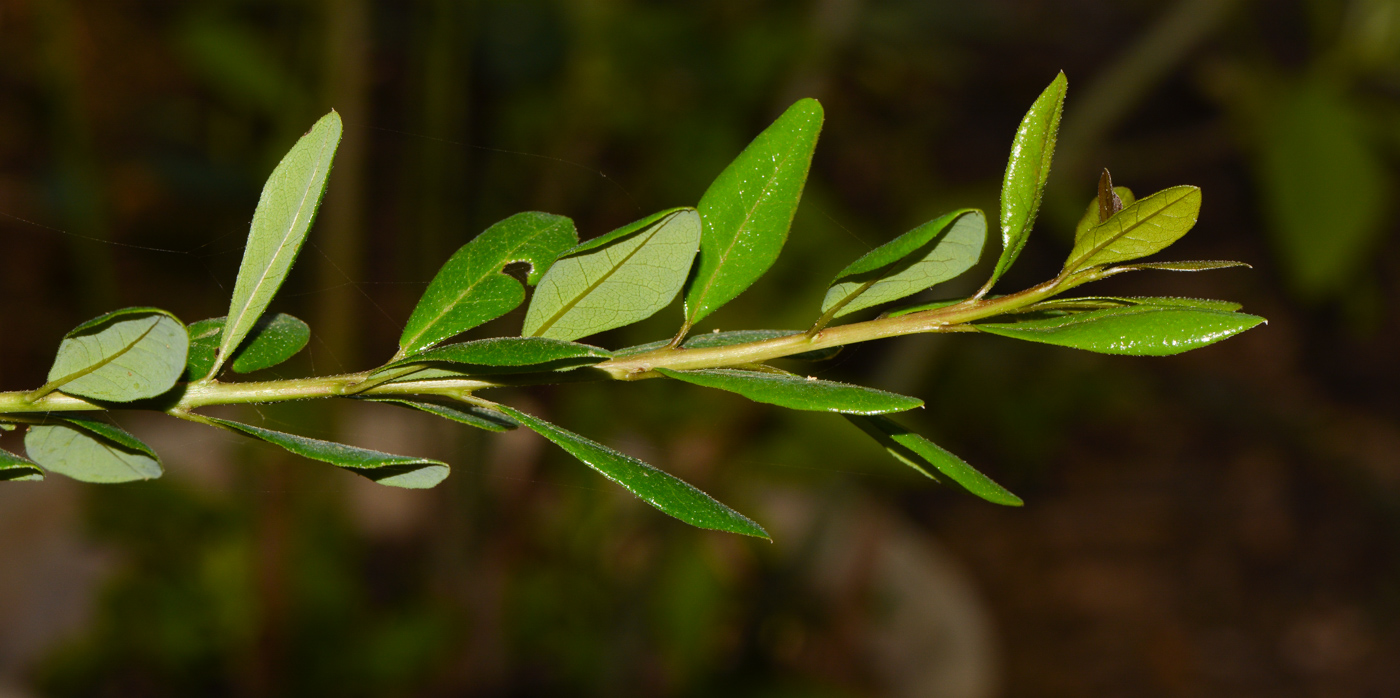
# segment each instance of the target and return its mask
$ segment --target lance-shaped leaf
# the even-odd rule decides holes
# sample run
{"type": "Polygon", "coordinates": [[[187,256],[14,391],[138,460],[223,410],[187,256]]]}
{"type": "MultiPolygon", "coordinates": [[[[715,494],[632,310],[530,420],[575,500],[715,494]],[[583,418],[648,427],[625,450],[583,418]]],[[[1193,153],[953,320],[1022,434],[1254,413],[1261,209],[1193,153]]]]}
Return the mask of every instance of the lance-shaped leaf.
{"type": "Polygon", "coordinates": [[[501,410],[520,423],[543,436],[607,478],[619,484],[660,511],[693,526],[769,539],[765,530],[755,522],[687,483],[651,465],[513,408],[500,406],[501,410]]]}
{"type": "Polygon", "coordinates": [[[866,254],[840,272],[827,292],[821,310],[835,318],[866,308],[912,295],[962,274],[978,262],[986,237],[986,222],[982,212],[974,209],[964,209],[943,216],[918,227],[866,254]]]}
{"type": "Polygon", "coordinates": [[[251,224],[250,231],[235,286],[214,372],[224,365],[251,331],[284,281],[302,247],[321,200],[342,129],[338,114],[332,111],[317,122],[292,148],[274,170],[265,184],[251,224]]]}
{"type": "Polygon", "coordinates": [[[1111,354],[1159,356],[1173,355],[1209,345],[1235,335],[1265,322],[1264,318],[1248,314],[1202,309],[1138,305],[1009,323],[985,323],[974,325],[981,331],[1014,338],[1111,354]]]}
{"type": "MultiPolygon", "coordinates": [[[[241,347],[235,351],[231,366],[236,373],[249,373],[281,364],[301,351],[309,343],[310,329],[306,322],[283,312],[260,317],[241,347]]],[[[198,321],[188,326],[189,352],[183,380],[194,381],[208,376],[217,358],[225,321],[222,317],[198,321]]]]}
{"type": "Polygon", "coordinates": [[[393,404],[425,412],[455,422],[494,432],[503,432],[513,430],[519,426],[516,422],[504,414],[478,406],[457,404],[447,405],[427,401],[395,398],[364,398],[369,401],[393,404]]]}
{"type": "Polygon", "coordinates": [[[159,458],[150,448],[122,429],[94,419],[66,416],[60,423],[31,426],[25,437],[25,449],[30,458],[45,469],[80,481],[98,483],[117,483],[158,478],[164,472],[159,458]]]}
{"type": "Polygon", "coordinates": [[[169,390],[184,370],[188,346],[187,330],[171,313],[155,308],[136,307],[111,312],[83,323],[67,334],[60,344],[55,360],[48,374],[48,383],[35,392],[41,395],[57,388],[71,395],[113,402],[125,402],[154,397],[169,390]]]}
{"type": "Polygon", "coordinates": [[[1238,267],[1251,268],[1251,265],[1242,262],[1223,260],[1192,260],[1188,261],[1143,263],[1117,267],[1127,270],[1162,270],[1188,272],[1204,271],[1238,267]]]}
{"type": "Polygon", "coordinates": [[[1166,248],[1183,236],[1195,225],[1201,204],[1201,194],[1199,188],[1192,186],[1178,186],[1158,192],[1135,202],[1106,221],[1092,228],[1081,238],[1077,239],[1065,266],[1066,271],[1077,271],[1088,267],[1131,260],[1152,254],[1166,248]]]}
{"type": "Polygon", "coordinates": [[[1052,160],[1067,87],[1067,80],[1062,71],[1036,100],[1021,122],[1015,134],[1001,193],[1000,227],[1003,250],[984,290],[989,290],[1013,264],[1026,243],[1038,211],[1052,160]]]}
{"type": "Polygon", "coordinates": [[[869,417],[846,415],[847,419],[884,446],[893,457],[929,477],[936,479],[924,466],[931,466],[939,472],[974,494],[990,502],[1008,506],[1021,506],[1024,501],[958,457],[925,438],[884,417],[869,417]]]}
{"type": "Polygon", "coordinates": [[[445,463],[430,459],[396,455],[262,428],[250,425],[212,417],[202,418],[233,431],[273,444],[302,457],[332,464],[356,473],[383,485],[415,489],[432,488],[448,476],[449,468],[445,463]]]}
{"type": "Polygon", "coordinates": [[[708,369],[684,371],[656,368],[657,372],[667,377],[701,386],[737,393],[751,400],[797,410],[820,411],[867,415],[906,411],[923,405],[923,400],[861,386],[798,376],[729,369],[708,369]]]}
{"type": "MultiPolygon", "coordinates": [[[[1084,214],[1076,226],[1074,238],[1076,243],[1084,239],[1093,228],[1105,221],[1101,219],[1101,205],[1099,196],[1094,198],[1089,204],[1084,214]]],[[[1116,187],[1112,190],[1123,207],[1131,206],[1136,200],[1134,195],[1128,187],[1116,187]]]]}
{"type": "Polygon", "coordinates": [[[569,218],[541,212],[523,212],[496,223],[459,249],[434,277],[406,324],[400,340],[400,356],[411,355],[503,315],[518,307],[525,300],[525,290],[517,280],[504,272],[505,266],[516,263],[528,264],[526,282],[533,287],[559,256],[578,242],[575,226],[569,218]]]}
{"type": "MultiPolygon", "coordinates": [[[[684,349],[695,349],[712,348],[763,341],[805,333],[799,330],[738,330],[725,332],[708,332],[689,337],[681,344],[684,349]]],[[[623,358],[653,351],[669,346],[670,340],[659,341],[620,349],[614,352],[614,357],[623,358]]],[[[784,358],[807,361],[817,361],[829,359],[838,354],[841,346],[824,348],[792,355],[784,358]]]]}
{"type": "Polygon", "coordinates": [[[740,155],[725,168],[705,192],[698,206],[704,224],[696,272],[687,286],[686,302],[687,323],[695,324],[743,292],[771,267],[783,247],[804,188],[824,118],[822,106],[814,99],[799,100],[749,144],[740,155]]]}
{"type": "Polygon", "coordinates": [[[700,241],[700,218],[693,209],[679,209],[652,216],[580,245],[557,260],[540,282],[527,311],[523,335],[571,340],[634,323],[649,317],[669,304],[679,292],[689,272],[700,241]]]}
{"type": "Polygon", "coordinates": [[[440,363],[498,367],[523,367],[547,365],[551,368],[584,365],[601,362],[611,357],[611,353],[604,349],[590,345],[542,337],[498,337],[436,347],[384,366],[382,370],[423,363],[440,363]]]}
{"type": "Polygon", "coordinates": [[[1081,311],[1145,305],[1157,307],[1169,307],[1214,310],[1224,312],[1238,311],[1242,306],[1237,302],[1209,299],[1201,299],[1174,297],[1126,297],[1092,296],[1083,297],[1059,298],[1035,304],[1026,309],[1030,311],[1081,311]]]}
{"type": "Polygon", "coordinates": [[[43,471],[35,464],[29,460],[0,448],[0,481],[44,481],[43,471]]]}

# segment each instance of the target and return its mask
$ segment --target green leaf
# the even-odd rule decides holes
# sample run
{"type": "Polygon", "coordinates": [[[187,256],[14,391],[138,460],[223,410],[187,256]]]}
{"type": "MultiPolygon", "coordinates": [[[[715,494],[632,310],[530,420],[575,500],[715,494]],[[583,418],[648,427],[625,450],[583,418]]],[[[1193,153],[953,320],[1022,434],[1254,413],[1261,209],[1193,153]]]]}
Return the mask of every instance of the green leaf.
{"type": "Polygon", "coordinates": [[[1164,270],[1189,272],[1213,270],[1237,267],[1252,268],[1252,266],[1243,262],[1222,260],[1194,260],[1192,261],[1146,263],[1128,265],[1122,268],[1133,270],[1164,270]]]}
{"type": "Polygon", "coordinates": [[[611,358],[611,353],[604,349],[589,345],[542,337],[498,337],[436,347],[384,366],[382,370],[423,363],[441,363],[499,367],[524,367],[548,364],[553,368],[562,364],[573,366],[597,363],[611,358]]]}
{"type": "Polygon", "coordinates": [[[607,478],[615,482],[664,513],[698,528],[724,531],[768,539],[766,531],[755,522],[687,483],[655,467],[516,409],[505,406],[497,407],[520,423],[543,436],[607,478]]]}
{"type": "Polygon", "coordinates": [[[733,392],[754,401],[799,410],[832,412],[868,415],[904,411],[922,406],[923,400],[856,385],[796,376],[729,369],[711,369],[680,371],[658,368],[657,372],[667,377],[701,386],[733,392]]]}
{"type": "Polygon", "coordinates": [[[453,421],[493,432],[503,432],[513,430],[519,426],[516,422],[505,415],[495,411],[472,405],[446,405],[419,400],[373,397],[365,400],[393,404],[418,410],[453,421]]]}
{"type": "Polygon", "coordinates": [[[213,373],[218,371],[251,331],[284,281],[302,246],[319,206],[342,130],[339,114],[332,111],[317,122],[292,148],[274,170],[265,184],[253,218],[244,254],[234,289],[227,321],[213,373]]]}
{"type": "MultiPolygon", "coordinates": [[[[688,337],[681,345],[686,349],[712,348],[763,341],[805,333],[799,330],[738,330],[725,332],[714,331],[688,337]]],[[[614,357],[623,358],[642,354],[664,348],[670,344],[670,340],[659,341],[620,349],[614,352],[614,357]]],[[[811,361],[827,360],[838,354],[842,347],[829,347],[784,357],[788,359],[811,361]]]]}
{"type": "MultiPolygon", "coordinates": [[[[1084,214],[1076,226],[1074,238],[1076,245],[1085,238],[1090,230],[1102,223],[1100,219],[1100,208],[1099,197],[1095,197],[1089,204],[1084,214]]],[[[1113,191],[1118,197],[1123,207],[1131,206],[1136,200],[1134,195],[1128,187],[1114,187],[1113,191]]]]}
{"type": "Polygon", "coordinates": [[[1039,209],[1044,188],[1049,172],[1067,88],[1067,79],[1062,71],[1034,102],[1016,131],[1002,187],[1000,225],[1003,250],[991,277],[983,288],[990,289],[1013,264],[1026,243],[1039,209]]]}
{"type": "Polygon", "coordinates": [[[943,216],[918,227],[861,257],[839,273],[826,294],[822,307],[823,314],[835,309],[831,317],[836,318],[852,312],[909,296],[956,277],[971,268],[979,260],[986,236],[986,222],[982,212],[974,209],[964,209],[943,216]]]}
{"type": "Polygon", "coordinates": [[[974,325],[981,331],[1014,338],[1110,354],[1158,356],[1172,355],[1209,345],[1240,333],[1265,322],[1264,318],[1247,314],[1201,309],[1139,305],[1092,311],[1058,317],[1036,319],[1015,323],[985,323],[974,325]]]}
{"type": "Polygon", "coordinates": [[[1238,311],[1242,306],[1238,303],[1220,300],[1173,297],[1123,297],[1093,296],[1087,297],[1059,298],[1035,304],[1026,309],[1032,311],[1063,310],[1067,311],[1084,310],[1092,310],[1130,306],[1141,306],[1170,307],[1214,310],[1224,312],[1238,311]]]}
{"type": "Polygon", "coordinates": [[[44,481],[44,473],[38,466],[27,459],[0,448],[0,481],[44,481]]]}
{"type": "Polygon", "coordinates": [[[1201,191],[1195,186],[1177,186],[1155,193],[1128,206],[1105,222],[1092,228],[1081,238],[1077,239],[1064,269],[1071,272],[1094,266],[1132,260],[1152,254],[1166,248],[1186,234],[1196,223],[1201,203],[1201,191]]]}
{"type": "Polygon", "coordinates": [[[681,209],[644,219],[575,248],[556,261],[540,282],[527,311],[523,335],[571,340],[634,323],[649,317],[669,304],[679,292],[692,265],[700,239],[700,218],[693,209],[681,209]]]}
{"type": "Polygon", "coordinates": [[[526,282],[534,286],[560,255],[579,242],[574,225],[570,218],[539,212],[526,212],[514,215],[493,225],[458,250],[435,276],[407,322],[400,340],[400,356],[411,355],[503,315],[518,307],[525,300],[525,291],[518,280],[503,272],[507,264],[522,263],[529,265],[526,282]]]}
{"type": "MultiPolygon", "coordinates": [[[[235,353],[230,367],[237,373],[250,373],[283,363],[301,351],[309,343],[310,329],[306,323],[286,313],[276,313],[260,318],[241,347],[235,353]]],[[[217,356],[225,318],[211,318],[189,325],[190,349],[183,380],[192,381],[207,376],[217,356]]]]}
{"type": "MultiPolygon", "coordinates": [[[[884,317],[897,317],[923,311],[945,308],[968,300],[964,298],[928,302],[924,304],[891,310],[884,314],[884,317]]],[[[997,296],[989,296],[988,298],[994,298],[997,296]]]]}
{"type": "Polygon", "coordinates": [[[804,188],[810,165],[824,119],[823,107],[814,99],[799,100],[749,144],[740,155],[719,174],[702,197],[698,207],[703,223],[698,266],[686,290],[687,323],[695,324],[743,292],[772,266],[783,247],[804,188]]]}
{"type": "Polygon", "coordinates": [[[448,476],[449,468],[445,463],[429,459],[395,455],[367,449],[265,429],[250,425],[207,416],[202,418],[225,428],[273,444],[302,457],[332,464],[356,473],[383,485],[414,489],[432,488],[448,476]]]}
{"type": "Polygon", "coordinates": [[[187,331],[189,341],[186,366],[181,379],[189,382],[196,381],[208,376],[216,363],[225,317],[201,320],[189,325],[187,331]]]}
{"type": "Polygon", "coordinates": [[[150,448],[122,429],[90,418],[65,417],[62,423],[31,426],[25,437],[25,447],[29,457],[45,469],[80,481],[96,483],[118,483],[158,478],[164,472],[159,458],[150,448]]]}
{"type": "Polygon", "coordinates": [[[172,314],[156,308],[134,307],[111,312],[85,322],[67,334],[60,344],[55,360],[48,374],[48,383],[36,392],[41,395],[55,389],[74,395],[104,401],[125,402],[154,397],[171,389],[184,370],[188,346],[187,330],[172,314]]]}
{"type": "Polygon", "coordinates": [[[923,465],[929,465],[970,492],[990,502],[1008,506],[1023,506],[1022,500],[980,472],[958,457],[925,438],[908,430],[888,418],[855,416],[847,415],[847,419],[883,445],[892,456],[925,475],[934,478],[923,465]]]}

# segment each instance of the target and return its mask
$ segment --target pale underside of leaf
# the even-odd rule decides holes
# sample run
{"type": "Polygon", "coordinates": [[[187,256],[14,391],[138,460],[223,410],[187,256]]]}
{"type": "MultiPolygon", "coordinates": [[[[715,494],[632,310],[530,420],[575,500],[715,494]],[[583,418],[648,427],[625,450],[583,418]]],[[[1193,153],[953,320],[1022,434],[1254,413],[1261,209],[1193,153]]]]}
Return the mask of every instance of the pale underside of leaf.
{"type": "Polygon", "coordinates": [[[0,481],[44,481],[43,471],[35,464],[29,460],[0,448],[0,481]]]}
{"type": "Polygon", "coordinates": [[[430,459],[396,455],[353,446],[275,431],[237,422],[210,417],[202,418],[225,428],[270,443],[302,457],[331,464],[356,473],[383,485],[414,489],[432,488],[448,476],[450,468],[444,463],[430,459]]]}
{"type": "Polygon", "coordinates": [[[70,394],[104,401],[125,402],[153,397],[168,391],[179,378],[184,369],[188,347],[188,335],[180,322],[164,312],[130,313],[118,310],[107,322],[86,323],[63,340],[48,375],[48,383],[43,390],[56,388],[70,394]]]}
{"type": "Polygon", "coordinates": [[[827,291],[822,307],[824,313],[837,308],[832,317],[840,317],[856,311],[909,296],[956,277],[975,265],[980,256],[986,237],[985,219],[981,211],[969,210],[949,214],[917,228],[866,255],[842,272],[827,291]]]}
{"type": "Polygon", "coordinates": [[[29,457],[45,469],[80,481],[96,483],[118,483],[159,478],[164,470],[155,454],[124,432],[106,424],[77,420],[59,423],[31,426],[25,437],[25,446],[29,457]]]}

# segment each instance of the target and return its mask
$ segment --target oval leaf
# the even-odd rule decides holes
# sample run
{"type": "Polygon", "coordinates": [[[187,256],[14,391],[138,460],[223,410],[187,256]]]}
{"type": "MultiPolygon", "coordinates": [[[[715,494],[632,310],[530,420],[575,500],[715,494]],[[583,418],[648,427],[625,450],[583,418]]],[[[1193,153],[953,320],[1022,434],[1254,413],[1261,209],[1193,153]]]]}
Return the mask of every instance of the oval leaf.
{"type": "MultiPolygon", "coordinates": [[[[300,352],[309,343],[310,329],[306,323],[286,313],[276,313],[260,318],[241,347],[235,352],[231,367],[236,373],[247,373],[272,367],[284,362],[300,352]]],[[[190,348],[183,379],[190,381],[208,376],[217,357],[225,318],[212,318],[189,325],[190,348]]]]}
{"type": "Polygon", "coordinates": [[[74,417],[57,424],[31,426],[25,437],[25,446],[28,456],[45,469],[80,481],[96,483],[118,483],[158,478],[164,473],[159,458],[151,449],[120,428],[96,420],[74,417]]]}
{"type": "Polygon", "coordinates": [[[1018,323],[988,323],[974,325],[981,331],[1014,338],[1111,354],[1158,356],[1172,355],[1209,345],[1240,333],[1265,322],[1264,318],[1247,314],[1199,309],[1144,306],[1131,306],[1123,308],[1104,309],[1058,317],[1036,319],[1018,323]]]}
{"type": "Polygon", "coordinates": [[[35,464],[27,459],[0,448],[0,481],[44,481],[43,471],[35,464]]]}
{"type": "Polygon", "coordinates": [[[799,100],[749,144],[715,179],[697,204],[703,225],[697,269],[686,290],[687,323],[695,324],[743,292],[772,266],[783,246],[804,189],[810,165],[824,119],[823,108],[815,99],[799,100]]]}
{"type": "Polygon", "coordinates": [[[611,353],[604,349],[589,345],[541,337],[499,337],[441,346],[386,365],[381,370],[428,362],[500,367],[518,367],[565,363],[572,365],[581,365],[601,362],[611,357],[611,353]]]}
{"type": "Polygon", "coordinates": [[[448,476],[449,468],[445,463],[429,459],[395,455],[357,447],[270,430],[246,424],[210,417],[203,418],[228,429],[273,444],[302,457],[332,464],[356,473],[383,485],[415,489],[432,488],[448,476]]]}
{"type": "Polygon", "coordinates": [[[1192,186],[1178,186],[1155,193],[1126,207],[1107,221],[1092,228],[1081,238],[1077,239],[1065,267],[1066,271],[1077,271],[1088,267],[1131,260],[1152,254],[1166,248],[1186,234],[1195,225],[1201,204],[1201,194],[1199,188],[1192,186]]]}
{"type": "Polygon", "coordinates": [[[660,511],[693,526],[769,539],[765,530],[755,522],[687,483],[655,467],[552,424],[510,407],[497,407],[520,423],[543,436],[607,478],[619,484],[660,511]]]}
{"type": "Polygon", "coordinates": [[[627,226],[572,250],[554,264],[541,280],[528,309],[523,334],[565,340],[571,340],[634,323],[649,317],[669,304],[679,292],[692,265],[700,239],[700,218],[693,209],[684,209],[627,226]]]}
{"type": "Polygon", "coordinates": [[[495,411],[473,405],[446,405],[419,400],[391,398],[364,398],[369,401],[393,404],[418,410],[453,421],[493,432],[503,432],[513,430],[519,426],[516,422],[505,415],[495,411]]]}
{"type": "Polygon", "coordinates": [[[835,310],[830,317],[837,318],[852,312],[909,296],[956,277],[975,265],[980,256],[986,237],[986,222],[982,211],[966,209],[948,214],[918,227],[868,253],[840,272],[827,292],[822,307],[823,314],[835,310]]]}
{"type": "Polygon", "coordinates": [[[332,161],[341,136],[342,127],[339,115],[334,110],[317,122],[292,148],[273,171],[263,188],[254,216],[232,297],[228,316],[213,374],[226,363],[234,350],[242,344],[281,286],[300,251],[323,196],[332,161]]]}
{"type": "Polygon", "coordinates": [[[855,416],[847,415],[847,419],[884,446],[891,455],[928,477],[934,478],[923,465],[929,465],[970,492],[990,502],[1008,506],[1022,506],[1024,501],[955,455],[927,439],[906,429],[888,418],[855,416]]]}
{"type": "MultiPolygon", "coordinates": [[[[1089,203],[1084,215],[1076,225],[1074,239],[1077,244],[1086,237],[1089,231],[1103,222],[1100,218],[1101,212],[1101,204],[1098,196],[1089,203]]],[[[1118,197],[1123,207],[1131,206],[1136,200],[1134,195],[1128,187],[1116,187],[1112,190],[1118,197]]]]}
{"type": "Polygon", "coordinates": [[[185,327],[171,313],[153,308],[128,308],[111,312],[84,323],[68,333],[60,345],[46,385],[37,391],[40,395],[57,388],[68,394],[104,401],[128,402],[157,396],[171,389],[184,370],[188,348],[188,338],[185,327]]]}
{"type": "Polygon", "coordinates": [[[821,411],[866,415],[904,411],[922,406],[923,400],[860,386],[797,376],[728,369],[712,369],[681,371],[657,368],[657,372],[667,377],[702,386],[736,393],[754,401],[798,410],[821,411]]]}
{"type": "Polygon", "coordinates": [[[1002,188],[1000,224],[1003,249],[992,275],[982,290],[989,290],[1013,264],[1026,243],[1038,211],[1052,160],[1067,87],[1067,79],[1062,71],[1036,100],[1021,122],[1015,134],[1002,188]]]}
{"type": "Polygon", "coordinates": [[[504,273],[504,268],[511,263],[528,263],[527,284],[534,286],[560,255],[578,243],[574,223],[569,218],[540,212],[524,212],[510,217],[493,225],[458,250],[434,277],[406,324],[400,340],[400,356],[411,355],[503,315],[518,307],[525,299],[525,290],[516,279],[504,273]]]}

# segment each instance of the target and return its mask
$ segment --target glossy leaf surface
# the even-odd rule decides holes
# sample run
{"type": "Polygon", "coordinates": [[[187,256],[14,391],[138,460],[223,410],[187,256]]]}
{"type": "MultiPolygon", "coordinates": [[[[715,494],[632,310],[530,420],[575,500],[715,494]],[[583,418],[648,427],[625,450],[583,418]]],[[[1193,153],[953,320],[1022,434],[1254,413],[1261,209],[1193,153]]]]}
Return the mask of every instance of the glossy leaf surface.
{"type": "Polygon", "coordinates": [[[44,473],[38,466],[27,459],[12,453],[6,450],[0,449],[0,481],[44,481],[44,473]]]}
{"type": "Polygon", "coordinates": [[[1060,298],[1036,304],[1027,309],[1035,311],[1056,310],[1092,310],[1131,306],[1141,306],[1170,307],[1214,310],[1224,312],[1231,312],[1239,310],[1243,306],[1237,302],[1209,299],[1201,299],[1174,297],[1126,297],[1093,296],[1083,297],[1060,298]]]}
{"type": "Polygon", "coordinates": [[[285,433],[222,419],[205,417],[211,421],[231,430],[273,444],[302,457],[332,464],[356,473],[383,485],[415,489],[432,488],[448,476],[450,470],[446,464],[435,460],[390,454],[343,444],[285,433]]]}
{"type": "Polygon", "coordinates": [[[840,306],[832,317],[840,317],[856,311],[909,296],[960,275],[975,265],[980,257],[986,236],[986,221],[981,211],[966,209],[945,215],[918,227],[861,257],[839,273],[826,293],[822,308],[823,313],[840,306]]]}
{"type": "MultiPolygon", "coordinates": [[[[1084,239],[1090,230],[1103,222],[1100,218],[1100,205],[1099,198],[1095,197],[1089,204],[1084,214],[1076,225],[1074,239],[1076,243],[1084,239]]],[[[1115,187],[1113,191],[1118,197],[1123,207],[1131,206],[1137,199],[1128,187],[1115,187]]]]}
{"type": "MultiPolygon", "coordinates": [[[[287,313],[274,313],[260,318],[241,347],[235,353],[230,367],[237,373],[248,373],[278,365],[293,357],[309,343],[310,329],[306,323],[287,313]]],[[[221,340],[225,318],[211,318],[189,325],[190,349],[184,377],[187,381],[206,377],[213,366],[221,340]]]]}
{"type": "Polygon", "coordinates": [[[769,539],[765,530],[755,522],[687,483],[651,465],[516,409],[502,406],[501,410],[520,423],[543,436],[609,479],[619,484],[660,511],[693,526],[769,539]]]}
{"type": "Polygon", "coordinates": [[[578,243],[575,226],[570,218],[539,212],[524,212],[512,216],[493,225],[458,250],[434,277],[406,324],[400,339],[401,355],[411,355],[503,315],[518,307],[525,300],[525,291],[520,282],[503,271],[508,264],[521,263],[529,265],[526,282],[535,286],[560,255],[578,243]]]}
{"type": "Polygon", "coordinates": [[[1105,222],[1092,228],[1076,241],[1065,266],[1065,270],[1074,271],[1093,266],[1132,260],[1152,254],[1166,248],[1186,234],[1196,223],[1201,203],[1201,191],[1195,186],[1178,186],[1161,191],[1136,201],[1105,222]]]}
{"type": "Polygon", "coordinates": [[[159,459],[150,448],[122,429],[106,423],[86,418],[66,418],[61,423],[31,426],[25,437],[25,449],[30,458],[45,469],[80,481],[96,483],[117,483],[159,478],[164,471],[159,459]]]}
{"type": "Polygon", "coordinates": [[[1008,337],[1111,354],[1159,356],[1173,355],[1212,344],[1245,331],[1263,322],[1263,318],[1247,314],[1188,308],[1140,306],[1098,310],[1059,317],[1037,319],[1016,323],[986,323],[975,325],[979,330],[1008,337]]]}
{"type": "Polygon", "coordinates": [[[231,301],[216,367],[222,366],[253,329],[284,281],[303,245],[322,198],[342,129],[339,115],[334,110],[318,121],[292,148],[274,170],[265,184],[255,212],[231,301]]]}
{"type": "Polygon", "coordinates": [[[668,213],[658,219],[646,219],[603,236],[603,240],[586,242],[556,261],[540,282],[527,312],[523,335],[571,340],[634,323],[649,317],[669,304],[679,292],[687,277],[700,241],[700,218],[693,209],[684,209],[668,213]]]}
{"type": "Polygon", "coordinates": [[[847,419],[880,443],[897,459],[929,477],[933,477],[924,466],[930,466],[974,494],[990,502],[1010,506],[1021,506],[1024,501],[955,455],[922,436],[912,432],[892,420],[880,417],[847,416],[847,419]]]}
{"type": "Polygon", "coordinates": [[[387,365],[386,369],[428,362],[500,367],[515,367],[565,363],[579,365],[601,362],[611,357],[611,353],[604,349],[589,345],[541,337],[500,337],[472,341],[436,347],[387,365]]]}
{"type": "Polygon", "coordinates": [[[658,368],[657,372],[667,377],[697,385],[736,393],[754,401],[799,410],[832,412],[867,415],[904,411],[922,406],[923,400],[856,385],[796,376],[730,369],[711,369],[680,371],[658,368]]]}
{"type": "Polygon", "coordinates": [[[1062,71],[1041,94],[1024,117],[1015,134],[1001,192],[1000,230],[1003,249],[986,287],[990,288],[1013,264],[1027,241],[1037,214],[1052,160],[1067,87],[1067,80],[1062,71]]]}
{"type": "Polygon", "coordinates": [[[172,314],[155,308],[128,308],[108,313],[80,325],[62,339],[45,387],[54,387],[72,395],[113,402],[125,402],[154,397],[171,389],[184,370],[188,347],[186,329],[172,314]]]}
{"type": "Polygon", "coordinates": [[[771,267],[783,247],[802,194],[825,114],[815,99],[799,100],[750,143],[714,180],[697,205],[704,225],[696,271],[686,290],[687,321],[694,325],[747,289],[771,267]]]}
{"type": "Polygon", "coordinates": [[[366,398],[371,401],[398,405],[421,411],[459,423],[494,432],[503,432],[518,428],[518,424],[507,416],[495,411],[472,405],[455,404],[450,406],[437,403],[418,400],[389,398],[366,398]]]}

